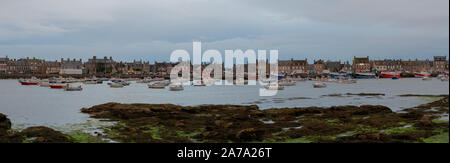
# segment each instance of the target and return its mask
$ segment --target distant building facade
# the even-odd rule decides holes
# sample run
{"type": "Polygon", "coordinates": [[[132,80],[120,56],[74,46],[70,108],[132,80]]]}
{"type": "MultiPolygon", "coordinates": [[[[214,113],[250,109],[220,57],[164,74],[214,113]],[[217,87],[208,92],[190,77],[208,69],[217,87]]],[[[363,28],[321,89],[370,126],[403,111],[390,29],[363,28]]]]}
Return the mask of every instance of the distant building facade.
{"type": "Polygon", "coordinates": [[[3,58],[0,58],[0,73],[7,73],[8,68],[7,64],[8,66],[9,58],[7,57],[3,58]]]}
{"type": "Polygon", "coordinates": [[[44,62],[44,66],[46,73],[47,74],[59,74],[61,70],[61,63],[57,61],[46,61],[44,62]]]}
{"type": "Polygon", "coordinates": [[[382,60],[376,60],[372,61],[372,68],[378,72],[392,72],[403,71],[403,67],[402,60],[397,60],[386,59],[382,60]]]}
{"type": "Polygon", "coordinates": [[[117,72],[119,71],[116,68],[116,64],[112,58],[112,57],[109,58],[105,57],[102,59],[98,59],[95,55],[93,58],[88,60],[89,61],[84,64],[84,68],[85,68],[87,73],[91,75],[102,74],[113,74],[117,72]]]}
{"type": "Polygon", "coordinates": [[[314,60],[313,69],[315,73],[319,74],[324,73],[325,67],[325,62],[321,59],[319,60],[314,60]]]}
{"type": "Polygon", "coordinates": [[[294,60],[293,58],[290,60],[279,60],[278,63],[278,71],[283,73],[290,74],[297,74],[308,73],[309,71],[307,59],[303,60],[294,60]]]}
{"type": "Polygon", "coordinates": [[[341,61],[328,61],[326,62],[325,63],[325,68],[330,72],[340,72],[338,71],[342,70],[343,66],[343,64],[341,64],[341,61]]]}
{"type": "Polygon", "coordinates": [[[358,73],[365,72],[370,72],[371,70],[371,66],[369,57],[357,58],[355,55],[353,62],[352,68],[354,72],[358,73]]]}
{"type": "Polygon", "coordinates": [[[446,56],[434,56],[433,64],[433,68],[435,72],[447,72],[448,70],[448,62],[446,58],[446,56]]]}
{"type": "Polygon", "coordinates": [[[83,73],[83,66],[82,59],[77,60],[75,59],[72,60],[68,59],[67,60],[61,59],[61,63],[60,74],[63,75],[82,75],[83,73]]]}

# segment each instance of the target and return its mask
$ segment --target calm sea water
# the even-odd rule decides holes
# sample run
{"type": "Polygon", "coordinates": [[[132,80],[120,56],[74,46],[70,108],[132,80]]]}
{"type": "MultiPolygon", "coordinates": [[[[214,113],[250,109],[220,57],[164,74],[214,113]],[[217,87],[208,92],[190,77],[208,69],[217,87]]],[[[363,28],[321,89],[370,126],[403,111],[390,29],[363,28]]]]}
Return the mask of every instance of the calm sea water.
{"type": "Polygon", "coordinates": [[[172,92],[167,90],[149,89],[146,84],[139,84],[133,83],[129,86],[124,88],[110,88],[106,83],[101,85],[83,85],[84,90],[80,92],[70,92],[34,86],[22,86],[15,80],[0,80],[0,112],[8,115],[14,125],[29,126],[35,125],[56,126],[83,123],[89,120],[88,115],[80,113],[81,108],[88,107],[109,102],[130,103],[142,103],[163,104],[167,103],[187,106],[192,105],[217,104],[231,104],[246,105],[257,104],[261,109],[289,107],[324,106],[324,107],[340,105],[384,105],[396,110],[416,106],[427,101],[423,98],[413,97],[401,97],[397,95],[408,94],[439,95],[449,93],[449,83],[434,79],[430,81],[423,81],[419,79],[402,79],[398,80],[385,79],[381,80],[359,80],[357,84],[347,84],[327,83],[328,87],[321,89],[312,88],[312,81],[296,83],[297,85],[278,92],[278,95],[271,97],[259,97],[259,86],[224,86],[196,87],[186,86],[184,91],[178,92],[172,92]],[[387,96],[369,97],[351,96],[331,97],[325,95],[336,94],[345,94],[348,93],[383,93],[387,96]]]}

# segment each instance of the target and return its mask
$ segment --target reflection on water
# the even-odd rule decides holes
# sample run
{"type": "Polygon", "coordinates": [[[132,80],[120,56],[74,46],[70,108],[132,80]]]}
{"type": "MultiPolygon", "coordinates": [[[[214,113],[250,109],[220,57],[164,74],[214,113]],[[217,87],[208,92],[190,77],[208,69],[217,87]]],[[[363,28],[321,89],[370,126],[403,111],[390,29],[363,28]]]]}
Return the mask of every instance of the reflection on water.
{"type": "Polygon", "coordinates": [[[81,108],[110,102],[129,103],[150,103],[155,104],[168,103],[180,105],[227,104],[250,105],[257,105],[262,109],[288,107],[296,107],[319,106],[326,107],[340,105],[384,105],[396,110],[415,106],[424,102],[423,98],[413,97],[401,97],[397,95],[408,94],[439,95],[449,93],[449,83],[437,80],[425,81],[418,79],[409,79],[393,80],[387,79],[385,80],[359,80],[357,84],[348,84],[328,83],[326,88],[318,89],[312,87],[312,82],[300,82],[295,86],[289,87],[272,97],[259,97],[259,86],[225,86],[197,87],[186,86],[184,91],[174,92],[156,89],[149,89],[146,84],[138,84],[134,83],[124,88],[109,88],[106,84],[100,85],[84,85],[84,90],[80,92],[70,92],[34,86],[22,86],[15,80],[0,80],[0,112],[8,115],[14,125],[28,126],[32,125],[63,126],[69,124],[84,123],[89,119],[88,115],[80,113],[81,108]],[[379,93],[385,95],[371,96],[350,95],[346,93],[354,94],[365,93],[379,93]]]}

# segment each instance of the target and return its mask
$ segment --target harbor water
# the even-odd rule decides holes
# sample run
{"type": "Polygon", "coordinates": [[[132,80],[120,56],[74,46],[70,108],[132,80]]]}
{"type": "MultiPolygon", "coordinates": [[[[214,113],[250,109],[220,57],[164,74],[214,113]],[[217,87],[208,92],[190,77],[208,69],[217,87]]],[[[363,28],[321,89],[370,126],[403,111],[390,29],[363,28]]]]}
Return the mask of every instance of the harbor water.
{"type": "Polygon", "coordinates": [[[359,80],[354,84],[327,83],[327,88],[312,88],[313,81],[297,82],[296,86],[287,87],[275,96],[267,97],[259,97],[259,90],[263,86],[236,86],[220,85],[203,87],[185,86],[184,91],[169,91],[168,87],[164,89],[149,89],[146,84],[133,83],[125,88],[110,88],[106,83],[95,85],[83,85],[83,91],[72,92],[36,86],[22,86],[15,80],[0,80],[0,113],[8,115],[15,127],[20,126],[24,127],[40,125],[49,126],[60,126],[83,123],[89,119],[87,114],[80,113],[81,108],[110,102],[127,103],[172,104],[187,106],[214,104],[257,105],[262,109],[292,107],[304,107],[315,106],[324,107],[344,105],[384,105],[395,111],[416,106],[426,102],[431,99],[416,97],[400,97],[404,94],[435,95],[449,95],[449,83],[435,79],[428,81],[413,78],[396,80],[386,79],[378,79],[359,80]],[[386,94],[383,96],[366,96],[352,95],[351,94],[371,93],[386,94]]]}

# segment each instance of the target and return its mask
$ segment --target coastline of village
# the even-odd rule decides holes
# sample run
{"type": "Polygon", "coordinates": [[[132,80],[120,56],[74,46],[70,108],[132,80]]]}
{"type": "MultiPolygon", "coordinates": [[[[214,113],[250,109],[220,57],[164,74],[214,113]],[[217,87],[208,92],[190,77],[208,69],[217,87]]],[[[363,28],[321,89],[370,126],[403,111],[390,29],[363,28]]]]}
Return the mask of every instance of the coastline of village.
{"type": "MultiPolygon", "coordinates": [[[[291,108],[275,107],[268,109],[261,109],[256,105],[213,105],[183,106],[171,104],[135,104],[107,103],[80,109],[92,118],[115,123],[110,126],[98,126],[101,132],[89,133],[82,131],[61,132],[45,126],[28,127],[22,130],[14,130],[8,116],[0,113],[0,142],[15,143],[106,143],[114,142],[131,143],[236,143],[242,142],[287,143],[448,143],[448,94],[437,95],[405,94],[397,96],[428,98],[434,99],[427,103],[397,111],[382,105],[342,106],[320,107],[296,107],[291,108]]],[[[73,82],[96,83],[110,80],[109,86],[123,88],[123,85],[115,85],[116,82],[123,84],[135,79],[136,83],[156,82],[156,85],[149,84],[149,88],[163,88],[170,84],[170,71],[177,64],[167,62],[150,64],[149,62],[136,61],[129,63],[113,61],[112,57],[100,59],[94,57],[84,63],[80,60],[63,59],[59,62],[49,62],[37,59],[18,59],[0,58],[0,79],[21,79],[34,78],[39,82],[28,80],[19,80],[24,86],[28,83],[42,86],[42,82],[47,81],[48,87],[69,90],[81,90],[81,86],[68,88],[64,85],[50,85],[50,78],[62,79],[65,83],[69,79],[79,79],[73,82]],[[168,82],[161,87],[161,82],[168,82]]],[[[356,82],[355,79],[400,78],[420,78],[424,80],[438,76],[443,81],[448,81],[448,61],[446,56],[437,56],[430,60],[372,60],[368,57],[354,57],[353,63],[316,60],[310,65],[307,60],[279,60],[278,65],[280,83],[275,88],[267,87],[267,89],[279,89],[282,83],[289,86],[295,86],[295,82],[291,83],[283,83],[292,79],[314,80],[319,82],[356,82]]],[[[363,97],[377,97],[385,95],[369,92],[363,92],[359,94],[346,94],[363,97]]],[[[320,86],[313,83],[314,89],[327,87],[326,85],[320,86]]],[[[331,94],[327,96],[341,96],[338,94],[331,94]]],[[[183,89],[175,89],[170,91],[179,91],[183,89]]]]}
{"type": "MultiPolygon", "coordinates": [[[[0,58],[0,79],[15,79],[35,77],[45,79],[56,77],[89,78],[94,76],[98,77],[107,78],[117,77],[118,78],[136,78],[159,77],[168,79],[172,69],[178,63],[162,62],[156,62],[152,63],[143,61],[123,62],[114,61],[112,57],[98,58],[95,56],[86,62],[81,59],[60,59],[60,61],[48,61],[36,58],[28,58],[13,59],[6,57],[0,58]]],[[[403,77],[424,77],[422,76],[436,77],[442,74],[448,75],[449,63],[446,56],[435,56],[432,60],[428,59],[424,60],[393,60],[389,59],[377,60],[372,60],[368,57],[354,57],[352,64],[350,62],[315,60],[310,64],[307,59],[301,60],[278,60],[278,72],[286,76],[306,78],[328,77],[345,74],[355,77],[359,74],[363,74],[362,78],[369,74],[368,78],[382,78],[384,72],[394,76],[403,77]]],[[[209,64],[202,64],[203,69],[209,64]]]]}

